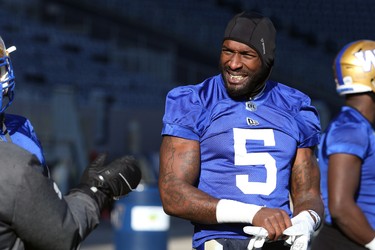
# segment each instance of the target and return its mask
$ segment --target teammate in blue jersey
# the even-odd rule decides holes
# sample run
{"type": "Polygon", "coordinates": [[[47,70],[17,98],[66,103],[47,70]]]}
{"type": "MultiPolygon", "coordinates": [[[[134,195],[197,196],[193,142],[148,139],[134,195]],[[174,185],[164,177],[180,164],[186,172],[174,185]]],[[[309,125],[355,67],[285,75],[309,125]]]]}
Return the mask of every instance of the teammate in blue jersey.
{"type": "Polygon", "coordinates": [[[257,13],[244,12],[235,16],[228,24],[225,31],[220,58],[221,74],[213,76],[198,84],[178,87],[168,92],[163,120],[162,139],[160,159],[159,187],[164,210],[167,214],[191,221],[194,225],[193,248],[208,250],[212,249],[237,250],[263,247],[263,249],[287,249],[299,246],[307,249],[310,237],[318,227],[324,210],[320,194],[320,174],[314,152],[320,138],[320,123],[316,109],[310,103],[310,98],[298,90],[268,79],[273,66],[276,31],[270,19],[257,13]]]}
{"type": "Polygon", "coordinates": [[[334,118],[323,135],[318,155],[322,178],[321,185],[322,194],[325,207],[325,223],[312,245],[313,249],[319,250],[368,249],[375,249],[375,136],[374,132],[375,116],[375,41],[365,40],[358,40],[343,47],[336,57],[334,63],[334,69],[337,93],[345,97],[345,105],[341,108],[341,112],[334,118]]]}
{"type": "Polygon", "coordinates": [[[25,149],[36,156],[42,164],[41,165],[41,170],[47,177],[49,173],[45,160],[42,147],[40,141],[39,141],[31,123],[28,119],[22,116],[18,115],[5,113],[6,110],[12,102],[14,97],[15,79],[13,68],[9,54],[17,48],[13,46],[7,49],[2,38],[0,36],[0,82],[2,89],[2,93],[0,96],[0,140],[11,142],[25,149]]]}

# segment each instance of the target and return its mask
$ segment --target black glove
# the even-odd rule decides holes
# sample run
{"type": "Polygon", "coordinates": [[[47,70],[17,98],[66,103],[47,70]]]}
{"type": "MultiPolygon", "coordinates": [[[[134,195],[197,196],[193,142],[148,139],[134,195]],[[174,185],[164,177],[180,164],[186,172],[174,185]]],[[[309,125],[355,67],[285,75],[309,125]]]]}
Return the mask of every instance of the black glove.
{"type": "Polygon", "coordinates": [[[90,192],[89,195],[93,196],[98,203],[100,208],[104,207],[110,200],[116,200],[126,195],[137,187],[141,179],[141,173],[138,162],[133,156],[124,156],[113,161],[107,165],[104,165],[106,158],[106,154],[101,154],[86,168],[83,174],[78,188],[81,188],[85,193],[90,192]]]}

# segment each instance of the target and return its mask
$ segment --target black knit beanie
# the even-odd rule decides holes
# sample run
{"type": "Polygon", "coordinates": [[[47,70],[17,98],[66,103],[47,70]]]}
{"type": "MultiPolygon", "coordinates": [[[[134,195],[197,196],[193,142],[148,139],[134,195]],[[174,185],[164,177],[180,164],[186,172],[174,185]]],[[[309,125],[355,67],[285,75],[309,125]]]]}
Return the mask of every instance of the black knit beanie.
{"type": "Polygon", "coordinates": [[[243,12],[233,17],[229,22],[226,28],[224,36],[223,41],[228,40],[232,40],[243,43],[256,50],[266,67],[269,68],[273,66],[275,49],[276,35],[276,31],[272,22],[269,18],[265,17],[258,13],[254,12],[243,12]]]}

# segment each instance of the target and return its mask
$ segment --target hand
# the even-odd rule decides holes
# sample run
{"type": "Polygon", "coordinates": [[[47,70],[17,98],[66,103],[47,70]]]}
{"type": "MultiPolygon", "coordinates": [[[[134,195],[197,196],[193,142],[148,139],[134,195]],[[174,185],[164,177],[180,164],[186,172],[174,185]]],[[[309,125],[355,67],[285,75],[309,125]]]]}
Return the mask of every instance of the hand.
{"type": "Polygon", "coordinates": [[[281,239],[284,236],[283,233],[284,230],[292,225],[291,220],[287,212],[281,209],[263,207],[254,216],[252,225],[262,227],[268,232],[268,239],[272,241],[281,239]]]}
{"type": "Polygon", "coordinates": [[[80,183],[88,185],[90,187],[95,186],[96,183],[94,182],[93,181],[90,177],[92,174],[92,172],[96,173],[97,172],[101,169],[102,169],[106,160],[107,156],[107,154],[101,153],[103,154],[99,154],[94,160],[94,161],[89,164],[89,165],[84,171],[80,179],[80,183]]]}
{"type": "Polygon", "coordinates": [[[101,208],[106,205],[108,201],[113,199],[117,200],[121,197],[126,195],[137,187],[141,179],[141,171],[137,160],[131,156],[124,156],[113,161],[106,165],[104,165],[106,158],[106,154],[101,154],[86,168],[81,178],[80,183],[77,188],[83,192],[93,197],[97,202],[101,208]]]}
{"type": "Polygon", "coordinates": [[[268,234],[267,230],[261,227],[251,226],[245,226],[243,229],[244,232],[248,234],[253,236],[251,239],[247,248],[248,250],[257,249],[262,247],[267,238],[268,234]]]}
{"type": "Polygon", "coordinates": [[[308,247],[311,236],[314,232],[315,223],[310,214],[308,211],[303,211],[296,216],[291,219],[292,223],[292,226],[283,231],[284,235],[290,236],[286,239],[286,243],[291,245],[291,250],[304,250],[308,249],[308,247]]]}

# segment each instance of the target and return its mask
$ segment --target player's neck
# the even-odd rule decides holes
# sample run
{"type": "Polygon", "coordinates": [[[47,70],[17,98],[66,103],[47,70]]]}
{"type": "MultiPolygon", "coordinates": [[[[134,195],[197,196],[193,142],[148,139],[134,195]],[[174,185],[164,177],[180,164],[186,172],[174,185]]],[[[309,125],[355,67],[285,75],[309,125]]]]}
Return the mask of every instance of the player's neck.
{"type": "Polygon", "coordinates": [[[266,84],[267,83],[263,83],[263,84],[258,86],[258,88],[251,92],[247,97],[247,99],[252,100],[253,100],[262,95],[264,91],[266,84]]]}
{"type": "Polygon", "coordinates": [[[355,109],[363,115],[371,124],[375,125],[375,97],[372,93],[370,94],[369,94],[365,93],[367,94],[358,94],[352,95],[347,97],[346,101],[346,105],[351,107],[355,109]]]}

